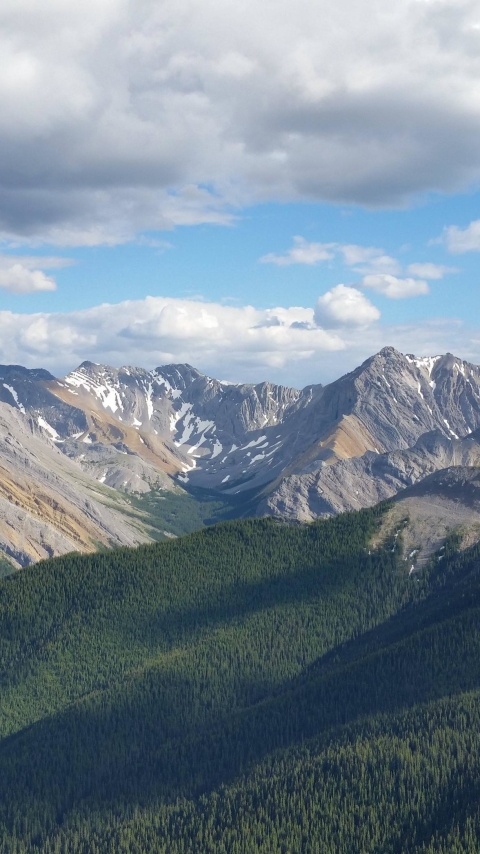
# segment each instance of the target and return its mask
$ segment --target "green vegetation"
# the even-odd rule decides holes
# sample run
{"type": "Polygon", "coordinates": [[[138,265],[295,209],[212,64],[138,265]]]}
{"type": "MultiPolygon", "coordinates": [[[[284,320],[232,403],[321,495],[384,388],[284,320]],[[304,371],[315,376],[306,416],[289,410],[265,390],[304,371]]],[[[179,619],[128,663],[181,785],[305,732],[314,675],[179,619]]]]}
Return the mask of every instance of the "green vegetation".
{"type": "Polygon", "coordinates": [[[15,569],[12,563],[5,557],[0,553],[0,579],[15,572],[15,569]]]}
{"type": "Polygon", "coordinates": [[[291,527],[269,519],[226,522],[174,541],[86,556],[73,555],[42,563],[0,581],[0,854],[295,854],[448,854],[477,854],[480,840],[480,545],[458,555],[455,540],[420,574],[410,574],[393,540],[376,551],[368,547],[386,507],[382,506],[303,527],[291,527]]]}
{"type": "Polygon", "coordinates": [[[150,533],[154,539],[162,540],[169,535],[181,536],[221,521],[246,516],[253,506],[251,495],[247,492],[240,497],[230,496],[219,498],[218,493],[211,493],[206,490],[192,488],[188,491],[175,492],[167,491],[153,491],[148,493],[130,496],[129,500],[137,518],[138,511],[146,517],[150,533]]]}

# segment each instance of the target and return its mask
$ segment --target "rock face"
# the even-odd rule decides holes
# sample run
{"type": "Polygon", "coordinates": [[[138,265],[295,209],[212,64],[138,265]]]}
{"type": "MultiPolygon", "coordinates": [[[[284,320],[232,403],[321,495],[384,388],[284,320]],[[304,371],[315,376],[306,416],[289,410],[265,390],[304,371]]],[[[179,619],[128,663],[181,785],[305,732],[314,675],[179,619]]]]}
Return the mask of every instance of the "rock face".
{"type": "Polygon", "coordinates": [[[83,473],[80,467],[65,456],[43,430],[36,427],[30,418],[8,404],[0,403],[0,551],[16,568],[41,559],[72,551],[94,551],[98,546],[133,545],[148,541],[148,535],[122,512],[120,502],[111,500],[100,485],[83,473]]]}
{"type": "Polygon", "coordinates": [[[309,521],[345,511],[355,510],[378,503],[421,481],[429,475],[452,466],[463,466],[474,467],[480,465],[480,430],[463,439],[448,439],[439,430],[424,433],[412,448],[379,455],[368,450],[363,456],[340,460],[331,464],[320,462],[311,466],[309,471],[283,478],[278,486],[259,503],[258,512],[301,521],[309,521]]]}
{"type": "MultiPolygon", "coordinates": [[[[71,428],[59,434],[69,455],[80,460],[84,467],[98,463],[106,468],[105,483],[114,485],[110,471],[113,457],[99,461],[99,446],[108,444],[120,453],[127,448],[155,466],[158,480],[161,472],[177,476],[180,482],[215,490],[236,485],[240,490],[268,482],[289,463],[299,427],[294,416],[306,409],[321,391],[321,386],[301,391],[264,382],[258,385],[229,385],[203,375],[189,365],[168,365],[150,372],[135,368],[114,369],[86,362],[62,380],[49,380],[44,383],[46,390],[68,406],[80,409],[86,420],[85,431],[72,433],[71,428]]],[[[152,476],[143,478],[148,488],[152,483],[152,476]]],[[[116,470],[122,462],[117,454],[116,470]]],[[[167,478],[161,484],[168,489],[167,478]]],[[[138,481],[132,487],[140,489],[138,481]]]]}
{"type": "Polygon", "coordinates": [[[120,493],[197,487],[248,502],[249,511],[306,520],[372,504],[422,480],[425,476],[451,466],[478,466],[480,415],[480,369],[449,354],[423,359],[386,347],[349,374],[326,386],[316,385],[300,390],[269,383],[231,385],[205,376],[189,365],[167,365],[151,371],[133,367],[113,368],[86,362],[60,380],[43,370],[28,370],[19,366],[0,366],[0,404],[3,421],[0,464],[9,470],[0,475],[0,498],[10,504],[11,525],[5,522],[0,548],[12,555],[18,546],[17,563],[71,548],[76,539],[60,517],[82,513],[82,549],[93,542],[131,542],[146,537],[119,520],[117,508],[105,508],[106,495],[118,501],[120,493]],[[40,505],[13,497],[15,492],[5,486],[12,479],[21,493],[26,494],[30,480],[51,490],[48,494],[68,503],[55,518],[40,505]],[[33,517],[21,530],[32,529],[30,545],[21,556],[21,547],[9,530],[19,532],[18,506],[33,517]],[[49,524],[48,535],[36,527],[49,524]]]}
{"type": "MultiPolygon", "coordinates": [[[[257,385],[229,385],[203,375],[189,365],[171,365],[149,372],[136,368],[113,369],[87,362],[62,380],[45,380],[43,388],[72,409],[80,409],[88,423],[77,439],[85,445],[107,442],[114,446],[120,441],[169,474],[177,473],[182,482],[210,489],[240,492],[259,487],[291,472],[300,474],[312,463],[357,457],[368,451],[383,453],[411,447],[422,434],[437,429],[447,438],[461,437],[480,426],[480,369],[450,355],[420,359],[386,348],[351,373],[325,387],[318,385],[298,390],[265,382],[257,385]]],[[[69,425],[59,435],[66,438],[77,432],[81,417],[70,414],[69,425]]],[[[83,448],[84,460],[92,456],[83,448]]]]}
{"type": "Polygon", "coordinates": [[[478,466],[472,467],[457,465],[433,473],[398,494],[392,503],[392,507],[385,516],[378,539],[401,531],[404,560],[407,564],[410,572],[420,570],[436,551],[438,560],[442,560],[442,547],[449,536],[454,532],[458,538],[458,548],[464,549],[479,541],[480,535],[480,470],[478,466]]]}

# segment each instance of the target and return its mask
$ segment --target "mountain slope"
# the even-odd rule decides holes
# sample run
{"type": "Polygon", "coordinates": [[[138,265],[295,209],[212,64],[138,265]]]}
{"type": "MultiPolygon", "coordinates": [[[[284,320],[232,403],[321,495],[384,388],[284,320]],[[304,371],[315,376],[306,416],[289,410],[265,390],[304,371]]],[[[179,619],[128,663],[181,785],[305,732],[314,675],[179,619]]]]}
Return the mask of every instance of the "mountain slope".
{"type": "Polygon", "coordinates": [[[458,555],[450,542],[442,557],[412,575],[390,540],[376,551],[370,546],[387,509],[382,507],[302,527],[289,527],[270,519],[228,523],[171,543],[85,557],[70,556],[44,563],[0,583],[0,662],[2,686],[0,705],[0,851],[85,854],[159,852],[204,854],[335,851],[340,854],[474,852],[480,838],[479,790],[480,608],[479,546],[458,555]]]}
{"type": "Polygon", "coordinates": [[[299,473],[282,478],[279,484],[269,491],[258,507],[259,514],[266,513],[286,518],[308,521],[318,518],[371,505],[396,495],[434,472],[454,466],[474,467],[480,465],[480,435],[479,430],[462,439],[447,438],[439,429],[423,434],[413,447],[384,454],[367,451],[363,455],[328,463],[322,460],[312,463],[299,473]]]}
{"type": "Polygon", "coordinates": [[[84,474],[81,469],[62,454],[44,431],[10,406],[0,403],[0,550],[6,555],[13,566],[23,566],[39,559],[72,551],[89,552],[101,546],[134,545],[148,540],[149,536],[140,516],[127,518],[123,510],[130,509],[96,481],[84,474]]]}
{"type": "MultiPolygon", "coordinates": [[[[449,438],[463,437],[480,426],[480,369],[448,355],[431,359],[406,357],[391,348],[385,348],[353,372],[326,387],[312,386],[300,391],[270,384],[230,386],[207,377],[187,365],[166,366],[151,372],[130,368],[116,370],[86,363],[62,380],[47,383],[49,390],[63,400],[115,419],[122,432],[127,425],[137,432],[145,447],[134,447],[144,457],[152,436],[164,443],[165,455],[184,481],[200,487],[235,492],[261,486],[294,473],[302,473],[305,467],[315,461],[329,462],[361,456],[367,451],[382,453],[410,447],[426,432],[436,429],[449,438]]],[[[164,469],[172,472],[164,458],[164,469]]]]}
{"type": "Polygon", "coordinates": [[[6,433],[22,436],[18,457],[3,451],[9,462],[2,492],[8,521],[0,534],[0,549],[19,564],[93,543],[137,542],[165,532],[179,533],[179,525],[161,527],[150,517],[146,525],[138,515],[159,505],[159,499],[176,506],[181,495],[186,507],[192,508],[192,520],[181,529],[189,531],[203,513],[197,499],[225,502],[225,513],[240,515],[275,515],[301,522],[372,505],[421,480],[432,472],[456,465],[478,465],[480,414],[480,369],[450,355],[427,358],[404,356],[392,348],[385,348],[354,371],[327,386],[309,386],[301,391],[265,382],[255,385],[232,385],[207,377],[188,365],[169,365],[152,371],[131,367],[117,369],[85,362],[61,380],[44,371],[11,366],[0,367],[0,403],[7,423],[6,433]],[[54,499],[50,493],[38,495],[39,505],[24,496],[37,493],[45,477],[24,463],[40,441],[46,471],[51,460],[58,479],[54,488],[61,505],[57,516],[46,509],[54,499]],[[95,501],[96,519],[86,524],[84,506],[74,526],[84,532],[74,537],[67,519],[78,516],[71,481],[79,481],[81,499],[95,501]],[[108,505],[109,521],[102,524],[99,504],[108,505]],[[30,514],[24,526],[17,507],[30,514]],[[137,496],[126,502],[121,493],[137,496]]]}

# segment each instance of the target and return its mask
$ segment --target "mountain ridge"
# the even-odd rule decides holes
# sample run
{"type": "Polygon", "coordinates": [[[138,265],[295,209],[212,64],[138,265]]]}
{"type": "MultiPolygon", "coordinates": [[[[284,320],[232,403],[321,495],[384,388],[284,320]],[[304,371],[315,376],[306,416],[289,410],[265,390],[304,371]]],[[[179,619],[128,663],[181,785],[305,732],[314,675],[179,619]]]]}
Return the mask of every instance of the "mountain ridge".
{"type": "MultiPolygon", "coordinates": [[[[171,364],[148,370],[131,366],[116,368],[86,361],[65,376],[57,379],[45,370],[0,365],[0,404],[3,408],[6,434],[18,432],[16,418],[26,427],[21,434],[25,452],[18,448],[17,461],[24,477],[30,435],[42,444],[44,458],[67,459],[67,480],[76,466],[84,486],[102,505],[114,502],[121,530],[122,496],[198,492],[237,502],[239,514],[273,515],[302,522],[369,505],[393,496],[436,470],[457,465],[478,466],[480,415],[480,368],[450,354],[419,358],[387,346],[329,385],[313,384],[300,389],[264,382],[253,384],[230,384],[207,376],[189,364],[171,364]],[[13,420],[8,431],[9,411],[13,420]]],[[[138,518],[135,524],[139,537],[149,538],[148,524],[138,518]]],[[[31,514],[36,505],[22,507],[31,514]]]]}
{"type": "Polygon", "coordinates": [[[205,854],[301,852],[449,854],[475,854],[480,836],[479,788],[480,710],[479,654],[480,650],[480,544],[459,555],[454,537],[419,571],[411,572],[397,531],[373,545],[389,506],[384,505],[305,526],[285,526],[271,519],[234,520],[178,540],[109,554],[63,556],[0,582],[0,790],[0,854],[49,854],[53,851],[85,854],[121,851],[130,854],[205,854]]]}

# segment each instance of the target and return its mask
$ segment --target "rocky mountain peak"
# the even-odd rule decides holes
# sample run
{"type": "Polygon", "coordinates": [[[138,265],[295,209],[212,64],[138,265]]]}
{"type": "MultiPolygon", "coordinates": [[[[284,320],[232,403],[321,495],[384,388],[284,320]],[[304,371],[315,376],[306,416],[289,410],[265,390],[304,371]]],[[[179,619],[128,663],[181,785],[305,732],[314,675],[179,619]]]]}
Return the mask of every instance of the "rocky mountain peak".
{"type": "Polygon", "coordinates": [[[52,374],[46,370],[42,369],[28,369],[19,365],[0,365],[0,379],[12,378],[16,377],[22,381],[47,381],[55,379],[52,374]]]}
{"type": "MultiPolygon", "coordinates": [[[[351,372],[326,386],[311,385],[301,390],[268,382],[231,384],[209,377],[187,363],[170,364],[150,370],[134,366],[114,367],[85,361],[64,377],[56,380],[48,371],[26,369],[19,366],[0,366],[0,404],[9,414],[14,437],[15,425],[22,424],[22,444],[30,434],[60,466],[63,458],[103,488],[137,492],[195,486],[231,496],[257,496],[248,509],[305,519],[371,504],[417,482],[427,475],[449,466],[473,466],[480,460],[480,368],[449,354],[417,357],[386,346],[351,372]]],[[[25,452],[15,446],[19,460],[25,452]]]]}

